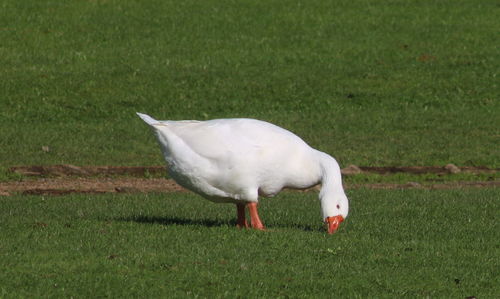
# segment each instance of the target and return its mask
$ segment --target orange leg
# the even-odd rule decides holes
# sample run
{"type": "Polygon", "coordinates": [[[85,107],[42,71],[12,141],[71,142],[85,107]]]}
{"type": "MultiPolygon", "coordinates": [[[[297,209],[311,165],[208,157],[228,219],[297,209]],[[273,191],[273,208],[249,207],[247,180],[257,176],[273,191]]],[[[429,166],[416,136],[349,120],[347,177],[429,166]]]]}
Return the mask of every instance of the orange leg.
{"type": "Polygon", "coordinates": [[[257,208],[258,204],[254,202],[252,202],[247,204],[249,209],[251,221],[252,228],[259,230],[265,230],[265,228],[262,222],[259,217],[257,208]]]}
{"type": "Polygon", "coordinates": [[[237,227],[240,228],[248,228],[249,226],[246,220],[245,213],[246,204],[237,204],[237,227]]]}

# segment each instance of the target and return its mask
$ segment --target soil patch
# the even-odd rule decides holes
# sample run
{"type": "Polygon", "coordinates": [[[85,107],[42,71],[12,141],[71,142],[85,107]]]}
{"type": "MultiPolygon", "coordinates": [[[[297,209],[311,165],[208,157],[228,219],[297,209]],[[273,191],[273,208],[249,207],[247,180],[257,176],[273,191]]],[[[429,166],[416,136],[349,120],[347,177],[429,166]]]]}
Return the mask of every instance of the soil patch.
{"type": "Polygon", "coordinates": [[[150,178],[152,179],[140,178],[44,178],[42,179],[4,182],[0,182],[0,195],[19,194],[46,195],[63,195],[73,193],[130,193],[163,192],[171,192],[186,191],[174,181],[170,179],[150,178]]]}
{"type": "MultiPolygon", "coordinates": [[[[88,193],[92,194],[107,193],[143,193],[154,192],[161,193],[186,191],[173,180],[166,178],[159,178],[167,173],[166,167],[160,166],[137,166],[133,167],[115,166],[83,166],[65,165],[31,166],[21,166],[11,167],[8,171],[24,176],[24,180],[0,182],[0,196],[8,196],[14,194],[49,195],[62,195],[74,193],[88,193]]],[[[443,175],[462,172],[479,174],[484,173],[495,173],[499,170],[485,167],[459,167],[449,164],[443,167],[432,166],[386,167],[367,167],[351,165],[341,170],[343,175],[372,174],[391,174],[398,173],[421,174],[430,173],[443,175]]],[[[438,189],[500,187],[500,181],[495,181],[463,182],[447,182],[419,183],[413,182],[401,184],[397,183],[384,183],[346,184],[345,189],[360,188],[389,189],[415,188],[420,189],[438,189]]],[[[319,191],[319,186],[316,186],[303,191],[319,191]]]]}
{"type": "MultiPolygon", "coordinates": [[[[17,166],[9,168],[10,172],[26,176],[56,177],[73,176],[83,177],[102,176],[128,176],[137,177],[158,176],[164,175],[167,171],[166,167],[162,166],[78,166],[66,164],[62,165],[32,166],[17,166]]],[[[350,165],[340,171],[345,175],[368,174],[392,174],[397,173],[420,174],[430,173],[435,174],[442,174],[442,175],[461,172],[478,174],[485,173],[496,173],[500,169],[493,169],[485,167],[459,167],[452,164],[444,166],[406,166],[396,167],[392,166],[386,167],[370,167],[350,165]]]]}
{"type": "Polygon", "coordinates": [[[480,167],[459,167],[453,164],[448,164],[444,166],[397,166],[377,167],[373,167],[359,166],[351,165],[341,170],[342,174],[347,175],[352,175],[365,173],[366,174],[393,174],[397,173],[416,174],[438,174],[442,175],[459,173],[461,172],[465,173],[480,174],[492,174],[497,173],[500,169],[493,169],[486,167],[478,166],[480,167]]]}
{"type": "MultiPolygon", "coordinates": [[[[173,179],[159,178],[153,178],[149,179],[143,178],[44,178],[42,179],[19,181],[0,182],[0,196],[7,196],[16,194],[37,195],[64,195],[74,193],[86,193],[90,194],[111,193],[147,193],[151,192],[156,193],[183,192],[188,191],[180,186],[173,179]]],[[[412,183],[401,184],[391,183],[353,184],[345,184],[346,189],[364,188],[385,189],[404,189],[408,188],[421,189],[440,189],[500,187],[500,181],[486,181],[484,182],[455,182],[428,184],[412,183]]],[[[320,186],[316,186],[302,191],[300,192],[315,191],[319,190],[320,186]]]]}
{"type": "Polygon", "coordinates": [[[61,165],[31,166],[17,166],[9,168],[10,172],[26,176],[56,177],[71,176],[85,177],[98,176],[122,176],[145,177],[149,175],[164,175],[166,172],[166,167],[162,166],[78,166],[67,164],[61,165]]]}

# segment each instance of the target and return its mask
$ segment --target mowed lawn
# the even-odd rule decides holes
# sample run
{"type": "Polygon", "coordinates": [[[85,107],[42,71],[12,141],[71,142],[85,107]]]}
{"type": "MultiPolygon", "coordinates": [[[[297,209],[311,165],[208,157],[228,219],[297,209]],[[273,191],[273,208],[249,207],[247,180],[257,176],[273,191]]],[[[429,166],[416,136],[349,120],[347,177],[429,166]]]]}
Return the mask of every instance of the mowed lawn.
{"type": "Polygon", "coordinates": [[[500,292],[500,238],[498,192],[493,189],[471,189],[440,191],[406,190],[394,191],[360,189],[348,191],[352,213],[335,235],[327,235],[321,224],[317,194],[311,193],[286,192],[275,198],[262,200],[261,215],[269,231],[238,230],[235,226],[235,205],[213,204],[189,193],[178,193],[158,195],[75,195],[59,197],[19,196],[2,199],[0,207],[0,297],[132,297],[151,298],[168,297],[237,298],[276,297],[343,298],[361,297],[368,298],[401,297],[462,298],[473,296],[480,298],[496,298],[500,292]]]}
{"type": "MultiPolygon", "coordinates": [[[[204,119],[228,117],[251,117],[270,121],[295,132],[314,147],[333,155],[343,167],[352,164],[363,166],[444,165],[500,167],[500,124],[498,32],[498,2],[493,0],[391,1],[348,0],[330,1],[257,0],[253,1],[70,0],[24,1],[5,0],[0,3],[0,180],[25,179],[6,172],[13,165],[163,165],[161,153],[149,129],[134,113],[140,111],[159,119],[204,119]]],[[[231,205],[215,205],[190,193],[113,195],[23,196],[0,197],[0,294],[1,298],[68,297],[228,297],[400,298],[405,297],[498,298],[500,293],[499,188],[443,190],[349,190],[350,214],[337,233],[329,237],[322,227],[317,194],[287,192],[261,202],[260,212],[268,232],[234,229],[235,208],[231,205]]],[[[497,175],[460,174],[467,180],[497,179],[497,175]]],[[[352,178],[353,182],[387,180],[387,176],[352,178]]],[[[426,176],[414,176],[411,181],[425,182],[426,176]]]]}
{"type": "Polygon", "coordinates": [[[0,11],[0,166],[4,169],[13,165],[68,163],[78,165],[158,165],[163,163],[156,144],[147,128],[136,115],[136,111],[147,113],[158,119],[204,119],[226,117],[251,117],[270,121],[296,132],[314,147],[332,154],[344,166],[351,164],[368,166],[405,165],[441,165],[478,166],[499,167],[500,103],[499,99],[498,4],[495,0],[423,1],[390,0],[290,1],[265,0],[219,1],[110,0],[106,1],[25,1],[3,0],[0,11]]]}

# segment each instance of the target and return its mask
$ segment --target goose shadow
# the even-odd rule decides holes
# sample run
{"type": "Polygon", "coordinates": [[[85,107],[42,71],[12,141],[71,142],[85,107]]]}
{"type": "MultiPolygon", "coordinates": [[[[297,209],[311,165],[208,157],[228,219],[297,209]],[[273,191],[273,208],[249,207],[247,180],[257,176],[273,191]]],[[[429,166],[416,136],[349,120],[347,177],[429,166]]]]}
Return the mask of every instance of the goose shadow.
{"type": "MultiPolygon", "coordinates": [[[[226,220],[203,218],[205,219],[196,219],[176,217],[141,216],[133,216],[129,217],[115,218],[119,221],[140,223],[143,224],[153,224],[169,226],[175,225],[192,226],[217,227],[236,227],[236,219],[226,220]]],[[[324,230],[319,226],[295,224],[274,223],[270,226],[266,226],[267,230],[272,231],[287,229],[293,229],[311,232],[320,232],[324,230]]]]}
{"type": "Polygon", "coordinates": [[[145,224],[156,224],[168,226],[177,225],[194,226],[217,227],[236,225],[236,221],[227,221],[211,219],[193,219],[177,217],[169,217],[147,216],[132,216],[130,217],[125,217],[117,218],[118,221],[133,222],[145,224]]]}

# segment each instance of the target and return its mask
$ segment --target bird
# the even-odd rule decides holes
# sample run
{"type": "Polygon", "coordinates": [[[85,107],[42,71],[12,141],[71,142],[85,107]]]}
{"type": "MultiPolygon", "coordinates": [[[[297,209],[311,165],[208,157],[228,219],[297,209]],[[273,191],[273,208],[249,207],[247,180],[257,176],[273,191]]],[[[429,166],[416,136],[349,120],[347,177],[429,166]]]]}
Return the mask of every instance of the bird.
{"type": "Polygon", "coordinates": [[[296,189],[305,189],[321,183],[319,197],[323,222],[329,234],[333,234],[348,215],[349,203],[342,184],[340,167],[336,159],[324,152],[314,149],[299,137],[290,131],[265,121],[248,118],[229,118],[206,120],[169,120],[159,121],[146,114],[137,112],[138,116],[153,129],[166,163],[169,175],[180,185],[215,203],[236,203],[237,213],[236,227],[262,230],[266,229],[258,213],[259,197],[272,197],[285,188],[296,189]],[[250,216],[250,225],[246,219],[246,207],[250,216]]]}

